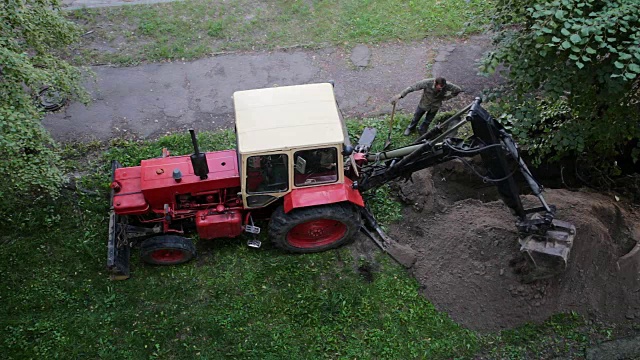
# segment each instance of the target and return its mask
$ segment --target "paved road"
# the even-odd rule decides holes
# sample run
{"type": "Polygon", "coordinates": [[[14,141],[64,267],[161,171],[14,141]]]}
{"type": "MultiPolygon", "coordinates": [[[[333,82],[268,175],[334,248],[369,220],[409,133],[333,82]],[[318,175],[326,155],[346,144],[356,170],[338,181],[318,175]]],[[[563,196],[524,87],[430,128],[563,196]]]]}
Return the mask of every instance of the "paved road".
{"type": "MultiPolygon", "coordinates": [[[[87,84],[94,100],[87,106],[74,102],[60,112],[47,115],[43,122],[55,139],[62,141],[79,140],[104,140],[121,136],[145,138],[156,137],[166,133],[191,127],[201,130],[209,130],[233,126],[232,95],[234,91],[257,88],[318,82],[334,80],[338,103],[346,116],[374,116],[390,112],[389,98],[409,85],[427,76],[444,76],[450,81],[462,86],[467,91],[458,102],[469,101],[483,89],[495,84],[499,79],[478,77],[475,63],[491,44],[487,36],[478,36],[455,44],[428,40],[411,44],[387,44],[376,46],[359,46],[352,50],[333,48],[309,51],[304,50],[230,54],[188,62],[163,63],[121,68],[103,66],[93,67],[97,79],[87,84]]],[[[399,111],[412,112],[419,101],[419,93],[412,93],[399,103],[399,111]]]]}
{"type": "Polygon", "coordinates": [[[141,4],[151,4],[168,2],[179,1],[177,0],[62,0],[62,8],[66,10],[73,10],[82,8],[86,8],[107,7],[128,5],[141,4]]]}

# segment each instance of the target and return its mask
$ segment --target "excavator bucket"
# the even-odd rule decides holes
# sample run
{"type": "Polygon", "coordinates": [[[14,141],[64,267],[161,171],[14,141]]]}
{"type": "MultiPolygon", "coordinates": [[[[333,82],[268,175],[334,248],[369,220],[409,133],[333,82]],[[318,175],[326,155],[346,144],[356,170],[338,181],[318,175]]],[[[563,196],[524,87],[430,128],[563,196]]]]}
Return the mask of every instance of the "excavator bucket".
{"type": "Polygon", "coordinates": [[[568,259],[576,232],[575,226],[564,221],[554,219],[551,226],[544,235],[536,234],[529,235],[519,240],[521,247],[521,252],[527,261],[529,268],[524,276],[523,281],[528,282],[548,278],[558,274],[566,269],[568,259]]]}

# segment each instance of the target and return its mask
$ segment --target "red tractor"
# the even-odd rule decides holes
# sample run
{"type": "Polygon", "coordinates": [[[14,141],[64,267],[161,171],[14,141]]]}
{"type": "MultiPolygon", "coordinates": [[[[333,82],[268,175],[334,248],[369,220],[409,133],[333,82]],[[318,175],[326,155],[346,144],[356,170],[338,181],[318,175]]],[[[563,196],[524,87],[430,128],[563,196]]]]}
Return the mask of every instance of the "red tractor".
{"type": "Polygon", "coordinates": [[[254,221],[268,219],[268,236],[276,246],[288,251],[302,253],[318,252],[338,247],[350,241],[358,230],[362,230],[384,249],[391,241],[382,231],[365,205],[361,193],[395,179],[454,158],[481,155],[505,203],[513,209],[518,219],[516,224],[521,234],[521,247],[540,278],[552,275],[565,267],[575,232],[575,226],[554,219],[555,209],[544,201],[541,190],[518,155],[516,145],[506,132],[480,105],[479,99],[407,147],[375,154],[368,153],[376,133],[367,128],[355,149],[351,147],[335,98],[332,85],[324,83],[234,92],[236,121],[237,149],[203,153],[199,151],[195,133],[190,129],[195,152],[189,156],[170,156],[165,151],[160,158],[143,160],[139,166],[122,168],[116,160],[112,162],[112,187],[108,250],[108,266],[114,280],[129,278],[130,248],[139,246],[142,259],[150,264],[171,265],[186,262],[195,257],[196,249],[188,234],[197,233],[200,239],[235,238],[246,232],[253,235],[247,243],[252,247],[261,247],[256,235],[262,231],[254,221]],[[521,204],[512,169],[519,169],[541,203],[541,207],[525,210],[521,204]],[[466,122],[471,122],[475,134],[467,139],[447,137],[466,122]]]}

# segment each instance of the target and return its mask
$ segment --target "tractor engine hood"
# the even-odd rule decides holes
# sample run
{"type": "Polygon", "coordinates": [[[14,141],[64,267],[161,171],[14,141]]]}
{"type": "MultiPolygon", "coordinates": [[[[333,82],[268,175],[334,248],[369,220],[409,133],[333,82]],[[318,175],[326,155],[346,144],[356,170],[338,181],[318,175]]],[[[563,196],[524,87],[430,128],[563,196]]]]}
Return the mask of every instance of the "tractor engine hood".
{"type": "Polygon", "coordinates": [[[195,174],[189,155],[142,160],[140,166],[136,167],[119,168],[115,170],[115,176],[112,185],[115,191],[113,200],[114,210],[119,214],[141,214],[146,212],[149,206],[153,209],[161,210],[165,204],[175,204],[177,195],[184,194],[198,195],[221,189],[240,187],[240,182],[236,151],[232,150],[205,153],[209,170],[207,179],[201,180],[199,176],[195,174]]]}

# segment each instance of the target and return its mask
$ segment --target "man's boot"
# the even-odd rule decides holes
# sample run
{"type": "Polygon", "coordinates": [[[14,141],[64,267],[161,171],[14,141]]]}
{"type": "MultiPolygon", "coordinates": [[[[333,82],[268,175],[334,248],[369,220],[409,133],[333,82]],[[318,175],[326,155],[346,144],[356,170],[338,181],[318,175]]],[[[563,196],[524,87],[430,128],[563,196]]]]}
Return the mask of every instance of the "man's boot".
{"type": "Polygon", "coordinates": [[[409,136],[415,129],[419,122],[421,117],[424,115],[425,111],[419,107],[418,107],[415,112],[412,120],[406,129],[403,134],[405,136],[409,136]]]}

